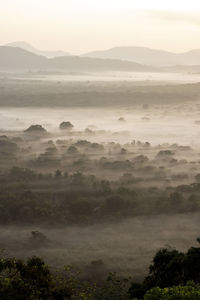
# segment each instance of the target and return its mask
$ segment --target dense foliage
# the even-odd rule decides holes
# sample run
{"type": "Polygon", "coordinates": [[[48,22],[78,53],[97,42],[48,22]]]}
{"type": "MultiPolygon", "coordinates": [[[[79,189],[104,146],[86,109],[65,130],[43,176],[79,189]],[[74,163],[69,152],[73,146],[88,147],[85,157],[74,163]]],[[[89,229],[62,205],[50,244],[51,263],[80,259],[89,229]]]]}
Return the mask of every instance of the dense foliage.
{"type": "Polygon", "coordinates": [[[33,257],[25,261],[13,258],[1,258],[0,263],[0,299],[9,300],[13,299],[20,300],[37,300],[41,299],[56,300],[134,300],[200,300],[200,248],[191,247],[185,254],[176,250],[161,249],[157,252],[149,269],[149,274],[145,279],[143,283],[131,283],[131,279],[126,279],[120,278],[114,273],[109,275],[106,281],[102,282],[89,281],[87,282],[79,279],[78,273],[72,272],[68,267],[63,271],[57,272],[45,264],[43,260],[37,257],[33,257]]]}
{"type": "Polygon", "coordinates": [[[108,221],[116,221],[140,215],[165,214],[171,214],[198,211],[200,207],[199,197],[200,193],[200,188],[198,168],[199,164],[198,155],[195,160],[194,151],[190,147],[175,145],[164,145],[152,146],[147,142],[134,141],[123,145],[114,142],[104,143],[91,142],[83,139],[71,139],[76,135],[87,134],[93,136],[101,134],[90,129],[83,132],[67,131],[68,139],[48,140],[52,136],[39,125],[33,125],[17,136],[0,136],[0,161],[1,165],[0,178],[0,223],[5,224],[76,224],[90,224],[108,221]],[[187,160],[193,154],[193,161],[187,160]]]}
{"type": "Polygon", "coordinates": [[[144,295],[144,300],[196,300],[200,299],[200,290],[198,286],[196,286],[192,283],[189,283],[185,286],[177,286],[170,288],[164,288],[162,289],[158,287],[154,288],[147,292],[145,296],[144,295]]]}
{"type": "Polygon", "coordinates": [[[116,221],[140,215],[153,214],[170,214],[196,211],[200,209],[200,205],[198,196],[200,192],[200,184],[188,185],[176,188],[171,187],[166,189],[131,187],[129,182],[135,181],[129,174],[125,175],[119,181],[113,182],[97,178],[93,175],[86,175],[81,172],[76,172],[69,175],[58,170],[53,174],[45,174],[37,173],[31,170],[17,167],[12,167],[8,173],[0,177],[0,208],[0,223],[3,224],[61,224],[65,225],[70,224],[91,224],[99,222],[112,221],[116,221]]]}

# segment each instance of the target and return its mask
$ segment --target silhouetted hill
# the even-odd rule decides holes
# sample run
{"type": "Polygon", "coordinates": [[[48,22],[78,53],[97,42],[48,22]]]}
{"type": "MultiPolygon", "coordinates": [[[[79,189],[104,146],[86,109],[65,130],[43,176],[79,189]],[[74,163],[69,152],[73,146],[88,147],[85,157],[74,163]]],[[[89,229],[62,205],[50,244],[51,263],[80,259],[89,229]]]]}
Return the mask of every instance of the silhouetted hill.
{"type": "Polygon", "coordinates": [[[188,52],[182,53],[174,53],[162,50],[158,50],[142,47],[117,47],[102,51],[96,51],[81,55],[87,57],[99,58],[110,59],[119,59],[124,60],[133,61],[137,63],[148,65],[162,66],[177,65],[200,65],[200,50],[192,50],[188,52]]]}
{"type": "Polygon", "coordinates": [[[64,71],[114,71],[154,71],[154,68],[148,67],[128,61],[115,60],[92,58],[74,56],[70,56],[60,57],[49,59],[43,56],[40,56],[33,53],[20,48],[11,47],[5,46],[0,46],[0,71],[64,71]]]}
{"type": "Polygon", "coordinates": [[[25,50],[29,51],[35,54],[44,56],[48,58],[50,58],[64,56],[70,55],[69,53],[62,51],[45,51],[36,49],[36,48],[29,44],[25,42],[21,41],[17,42],[10,43],[6,45],[5,46],[21,48],[25,50]]]}
{"type": "Polygon", "coordinates": [[[20,48],[16,48],[5,46],[1,46],[0,49],[0,70],[3,71],[19,71],[36,69],[40,69],[40,68],[48,65],[48,59],[43,56],[39,56],[35,54],[20,48]]]}

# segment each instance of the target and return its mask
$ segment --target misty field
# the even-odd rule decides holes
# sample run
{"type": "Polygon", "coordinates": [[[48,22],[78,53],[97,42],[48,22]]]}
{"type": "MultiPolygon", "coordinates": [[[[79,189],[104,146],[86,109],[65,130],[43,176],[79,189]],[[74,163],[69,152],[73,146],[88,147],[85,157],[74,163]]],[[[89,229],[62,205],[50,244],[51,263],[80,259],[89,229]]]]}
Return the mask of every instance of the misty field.
{"type": "MultiPolygon", "coordinates": [[[[27,79],[21,79],[20,74],[18,79],[13,79],[11,75],[0,80],[0,128],[2,132],[7,130],[11,131],[24,130],[32,124],[42,124],[48,131],[59,132],[58,126],[64,120],[68,120],[72,122],[76,131],[82,131],[89,128],[108,133],[100,136],[93,135],[92,140],[128,142],[134,139],[143,141],[147,141],[153,144],[166,143],[178,143],[195,146],[199,143],[200,106],[199,101],[200,86],[197,82],[199,77],[196,75],[194,83],[189,83],[190,74],[185,75],[186,78],[184,83],[176,79],[177,74],[174,74],[175,79],[169,83],[165,81],[138,81],[133,79],[128,82],[124,76],[124,81],[89,81],[83,75],[84,81],[75,81],[77,75],[73,75],[73,80],[65,81],[64,76],[59,82],[56,79],[48,80],[35,74],[32,81],[27,75],[27,79]]],[[[178,76],[184,76],[184,73],[178,76]]],[[[87,138],[92,139],[88,135],[87,138]]]]}
{"type": "Polygon", "coordinates": [[[86,277],[94,276],[95,268],[92,264],[93,261],[102,260],[104,264],[99,266],[97,273],[104,277],[110,271],[115,271],[123,276],[130,276],[137,280],[141,279],[146,275],[153,256],[160,248],[169,247],[169,249],[175,248],[182,251],[186,251],[191,245],[197,245],[196,239],[199,235],[200,217],[200,213],[189,213],[170,216],[161,215],[159,216],[149,216],[139,217],[115,224],[107,224],[82,227],[76,226],[70,226],[66,228],[54,229],[35,227],[25,227],[1,226],[0,240],[1,239],[0,247],[5,250],[5,255],[14,255],[18,257],[29,257],[33,255],[38,255],[45,259],[51,266],[60,267],[64,265],[69,266],[69,265],[82,271],[86,277]],[[39,230],[47,236],[49,245],[38,247],[32,250],[31,239],[31,230],[39,230]]]}

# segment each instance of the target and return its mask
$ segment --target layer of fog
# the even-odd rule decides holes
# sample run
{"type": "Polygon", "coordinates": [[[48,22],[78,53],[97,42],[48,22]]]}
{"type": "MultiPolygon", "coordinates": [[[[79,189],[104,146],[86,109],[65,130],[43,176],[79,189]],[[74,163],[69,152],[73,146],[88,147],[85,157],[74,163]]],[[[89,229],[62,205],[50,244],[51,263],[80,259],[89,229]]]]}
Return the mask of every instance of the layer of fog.
{"type": "MultiPolygon", "coordinates": [[[[103,109],[79,108],[75,109],[67,108],[0,108],[0,126],[2,133],[6,130],[24,130],[32,124],[40,124],[45,127],[48,131],[59,133],[58,125],[63,121],[70,121],[74,126],[74,131],[84,131],[87,127],[94,131],[106,130],[105,134],[97,135],[85,134],[86,139],[99,142],[106,141],[113,141],[123,143],[129,142],[134,139],[143,141],[147,141],[152,144],[167,143],[177,143],[194,147],[200,145],[200,129],[199,125],[200,113],[199,106],[195,104],[193,105],[171,106],[153,106],[146,110],[140,108],[130,109],[103,109]],[[122,116],[123,120],[119,121],[122,116]]],[[[67,138],[67,133],[66,135],[61,138],[67,138]]],[[[76,139],[78,138],[76,133],[76,139]]]]}
{"type": "MultiPolygon", "coordinates": [[[[137,279],[141,278],[142,276],[146,275],[148,268],[154,254],[162,247],[170,247],[185,251],[192,245],[196,245],[195,240],[199,235],[200,217],[199,213],[190,213],[186,215],[160,216],[152,216],[138,217],[124,221],[118,224],[95,225],[86,227],[71,227],[59,229],[32,228],[0,227],[0,248],[5,250],[5,255],[13,255],[20,257],[35,255],[40,255],[53,266],[71,265],[85,272],[92,272],[91,261],[102,260],[104,265],[100,266],[100,270],[105,271],[105,275],[110,270],[119,272],[120,275],[132,276],[137,279]],[[34,248],[31,242],[31,231],[38,229],[45,234],[49,244],[34,248]]],[[[98,273],[98,268],[93,269],[98,273]]]]}
{"type": "Polygon", "coordinates": [[[24,74],[19,74],[11,75],[13,74],[1,75],[0,78],[5,78],[27,80],[27,79],[32,80],[53,81],[66,82],[75,81],[73,82],[90,81],[97,81],[95,82],[102,81],[107,82],[118,81],[122,81],[137,82],[144,81],[150,84],[152,81],[152,85],[154,82],[165,83],[193,83],[200,82],[200,73],[179,73],[157,72],[112,72],[92,73],[70,72],[72,73],[58,74],[37,74],[31,73],[24,74]]]}

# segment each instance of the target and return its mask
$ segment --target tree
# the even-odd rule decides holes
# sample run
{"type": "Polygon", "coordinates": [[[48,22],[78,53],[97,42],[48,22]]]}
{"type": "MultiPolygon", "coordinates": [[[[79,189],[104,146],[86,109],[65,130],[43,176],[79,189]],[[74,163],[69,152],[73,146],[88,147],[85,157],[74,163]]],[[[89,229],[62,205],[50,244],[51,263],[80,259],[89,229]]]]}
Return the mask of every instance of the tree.
{"type": "Polygon", "coordinates": [[[16,260],[15,258],[5,259],[0,259],[0,300],[9,300],[13,299],[18,300],[28,300],[51,299],[58,299],[63,300],[70,296],[70,291],[66,289],[64,294],[63,289],[60,283],[55,280],[57,279],[53,277],[48,266],[38,257],[32,257],[25,262],[21,260],[16,260]],[[55,298],[56,294],[60,294],[60,298],[55,298]]]}
{"type": "Polygon", "coordinates": [[[60,171],[59,169],[55,171],[55,175],[54,173],[55,178],[61,178],[62,176],[62,174],[61,169],[60,171]]]}
{"type": "Polygon", "coordinates": [[[59,129],[62,130],[72,130],[74,126],[71,122],[67,121],[68,122],[63,122],[59,125],[59,129]]]}
{"type": "Polygon", "coordinates": [[[160,249],[156,254],[153,260],[152,266],[151,264],[150,267],[150,275],[145,279],[145,283],[149,287],[158,286],[162,288],[167,287],[168,287],[179,284],[184,284],[185,279],[184,274],[185,274],[184,265],[184,261],[185,257],[184,253],[180,252],[176,250],[160,249]]]}
{"type": "Polygon", "coordinates": [[[67,150],[67,153],[70,154],[77,154],[78,153],[78,149],[74,146],[70,146],[67,150]]]}
{"type": "Polygon", "coordinates": [[[192,247],[188,250],[188,251],[185,256],[185,265],[184,263],[185,271],[185,276],[186,280],[192,280],[199,284],[200,280],[200,248],[192,247]]]}
{"type": "Polygon", "coordinates": [[[27,133],[47,133],[46,129],[42,127],[43,126],[36,124],[38,125],[32,125],[23,132],[27,133]]]}

